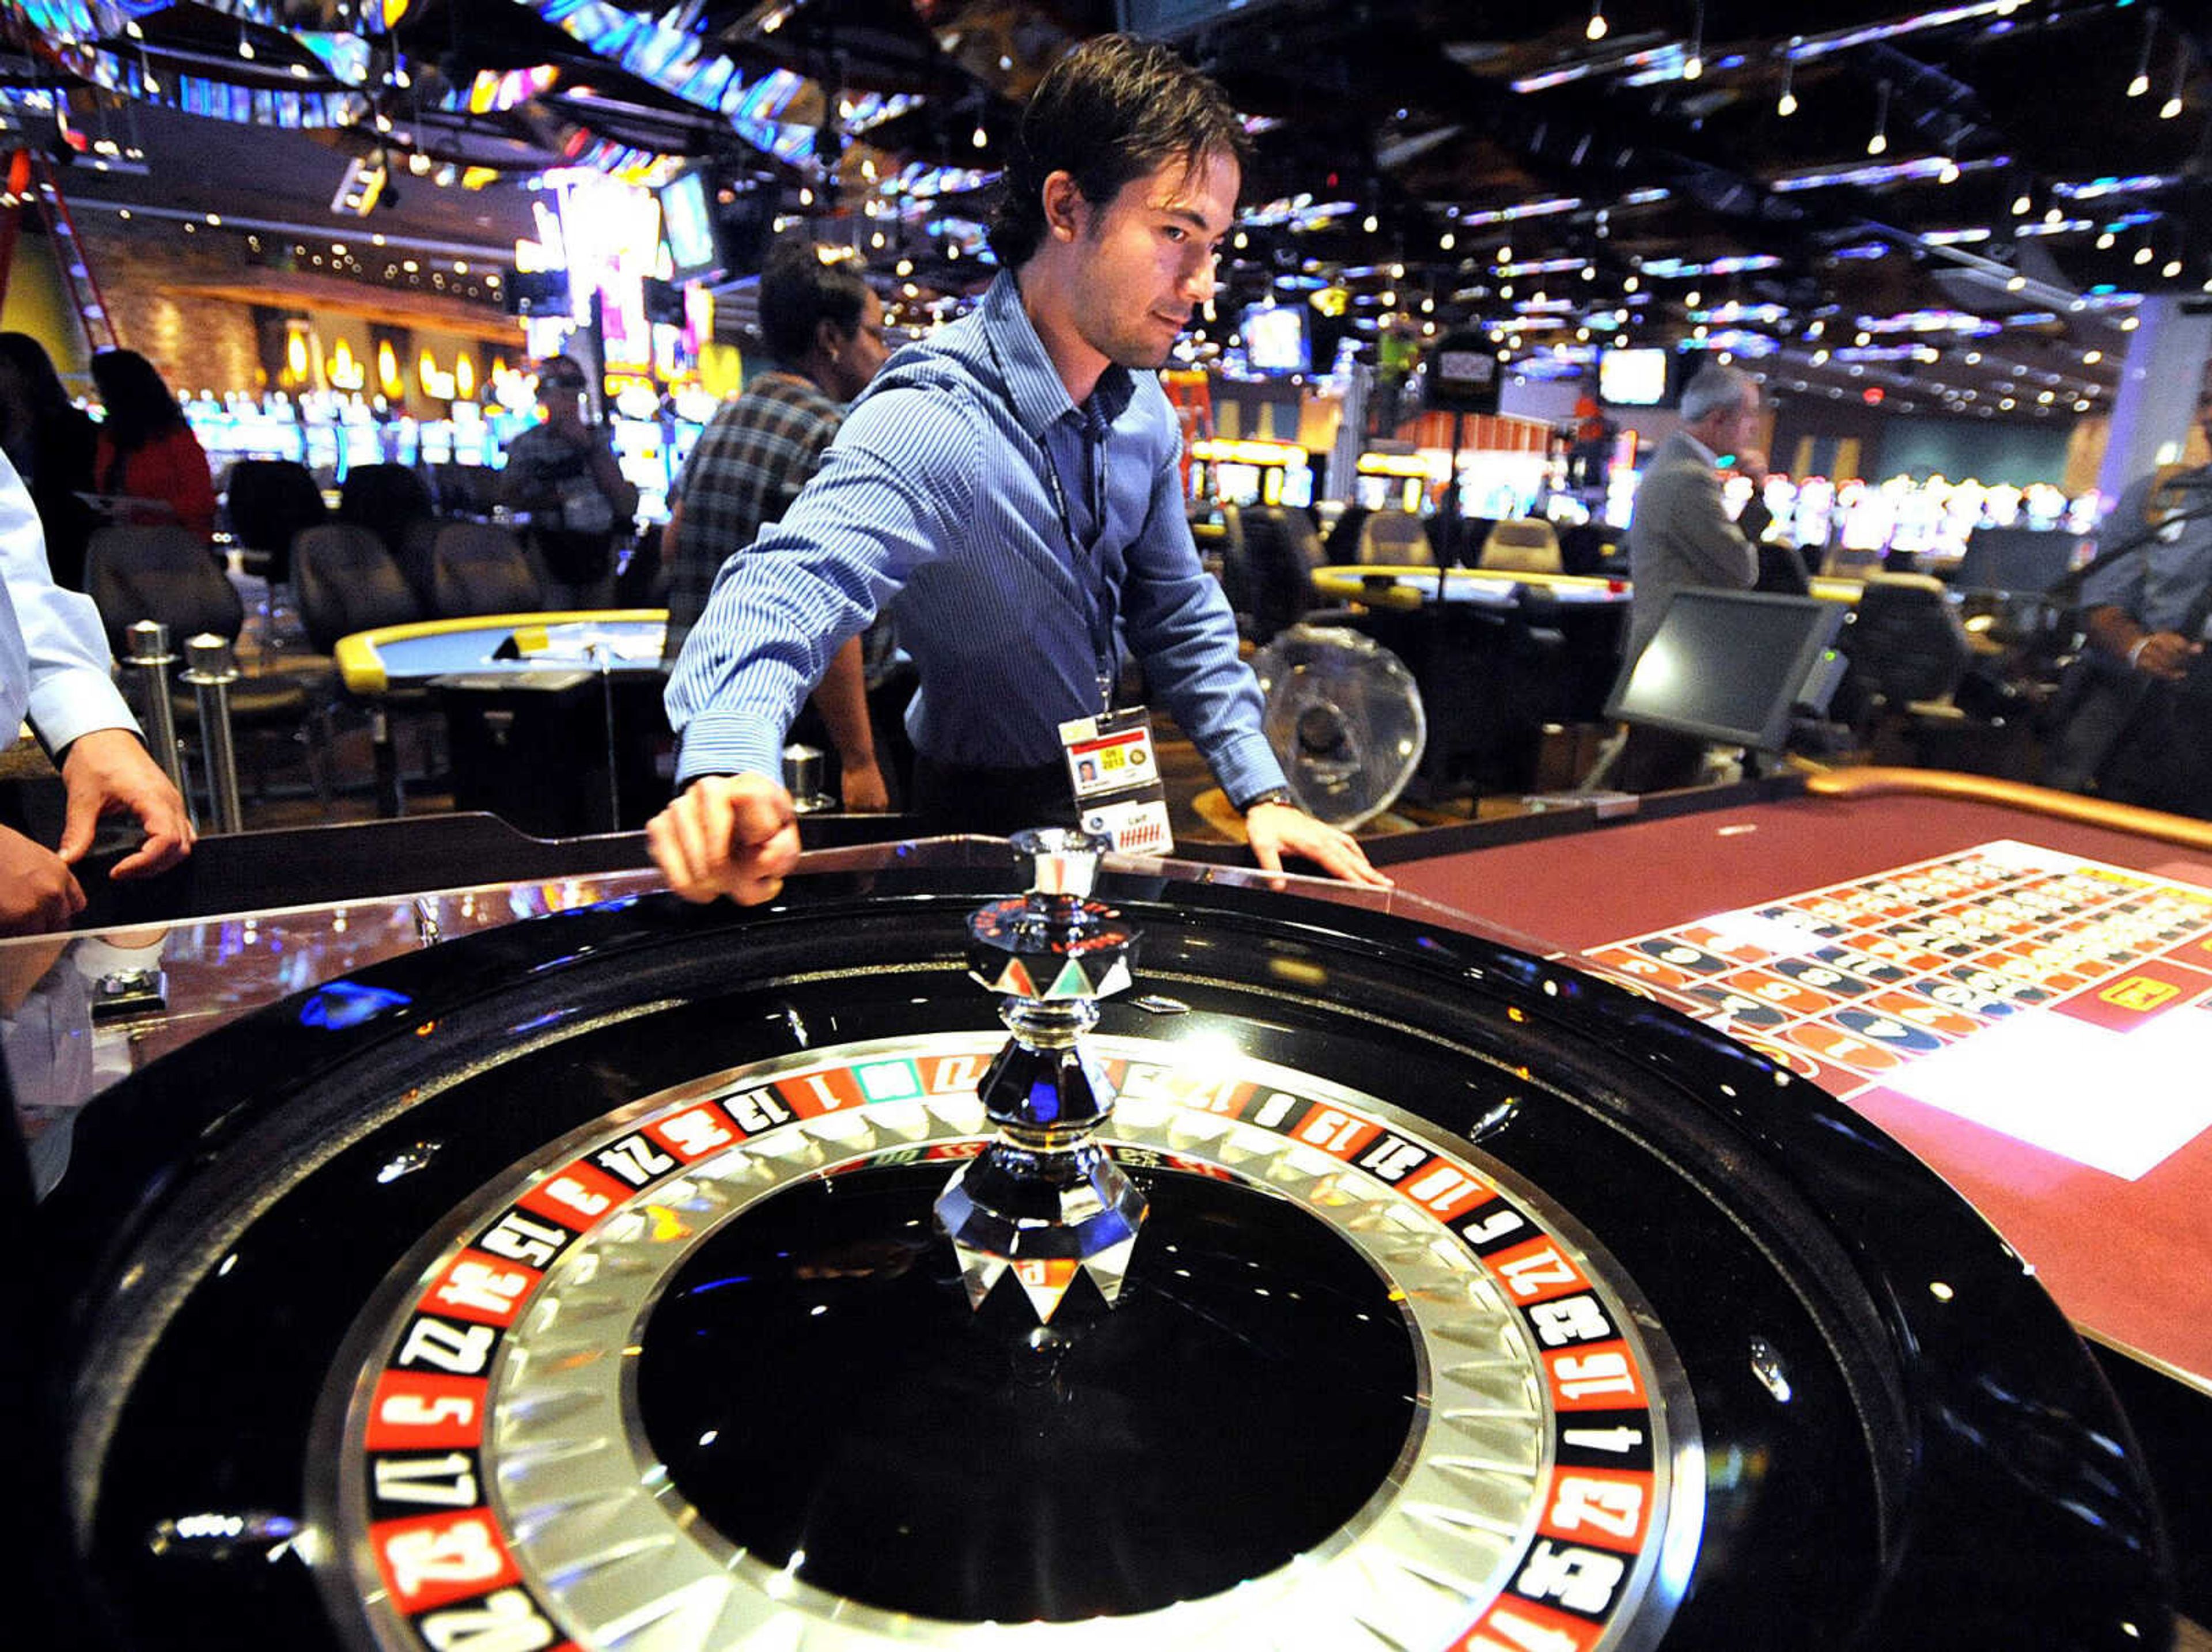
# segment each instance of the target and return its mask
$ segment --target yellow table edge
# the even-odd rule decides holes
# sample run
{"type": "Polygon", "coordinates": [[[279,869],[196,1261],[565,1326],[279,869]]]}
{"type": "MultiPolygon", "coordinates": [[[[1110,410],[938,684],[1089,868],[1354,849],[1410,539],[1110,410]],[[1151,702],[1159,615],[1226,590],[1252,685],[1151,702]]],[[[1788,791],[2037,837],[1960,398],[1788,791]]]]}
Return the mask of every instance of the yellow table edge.
{"type": "MultiPolygon", "coordinates": [[[[1389,578],[1434,586],[1439,572],[1435,565],[1334,564],[1312,570],[1316,592],[1333,598],[1361,602],[1372,606],[1407,608],[1418,607],[1425,598],[1420,591],[1393,586],[1378,592],[1367,589],[1364,581],[1370,578],[1389,578]]],[[[1609,577],[1474,568],[1457,568],[1443,570],[1448,580],[1474,580],[1492,583],[1611,591],[1623,582],[1609,577]]]]}
{"type": "Polygon", "coordinates": [[[606,610],[555,610],[489,615],[405,623],[349,635],[338,640],[332,653],[344,687],[350,693],[365,696],[385,693],[389,681],[379,649],[383,646],[421,637],[478,629],[516,629],[585,623],[666,623],[666,609],[624,609],[606,610]]]}

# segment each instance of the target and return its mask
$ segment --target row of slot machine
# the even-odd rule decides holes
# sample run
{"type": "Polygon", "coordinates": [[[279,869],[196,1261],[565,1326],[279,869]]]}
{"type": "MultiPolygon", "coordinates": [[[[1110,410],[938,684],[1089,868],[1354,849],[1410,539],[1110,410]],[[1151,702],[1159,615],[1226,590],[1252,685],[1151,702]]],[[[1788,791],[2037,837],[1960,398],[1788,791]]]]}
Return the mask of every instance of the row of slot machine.
{"type": "MultiPolygon", "coordinates": [[[[378,407],[363,396],[290,398],[279,392],[258,398],[240,392],[221,398],[205,392],[183,403],[185,415],[218,480],[240,459],[283,459],[304,464],[326,489],[337,489],[349,471],[364,465],[392,464],[427,468],[453,465],[489,470],[503,468],[507,446],[538,418],[534,410],[519,412],[498,404],[453,403],[449,417],[421,420],[378,407]]],[[[655,524],[666,520],[669,491],[703,427],[703,420],[672,410],[637,418],[620,413],[608,421],[610,440],[624,475],[639,490],[639,519],[655,524]]]]}
{"type": "MultiPolygon", "coordinates": [[[[1799,480],[1780,474],[1769,477],[1761,493],[1777,536],[1802,548],[1815,548],[1869,559],[1887,554],[1893,562],[1909,558],[1914,567],[1939,568],[1955,563],[1976,527],[2023,528],[2087,535],[2094,532],[2101,508],[2095,490],[2073,496],[2048,483],[1985,485],[1974,479],[1952,482],[1938,474],[1923,479],[1899,475],[1878,483],[1856,478],[1838,483],[1817,476],[1799,480]]],[[[1723,488],[1730,513],[1740,513],[1753,488],[1747,478],[1733,477],[1723,488]]]]}

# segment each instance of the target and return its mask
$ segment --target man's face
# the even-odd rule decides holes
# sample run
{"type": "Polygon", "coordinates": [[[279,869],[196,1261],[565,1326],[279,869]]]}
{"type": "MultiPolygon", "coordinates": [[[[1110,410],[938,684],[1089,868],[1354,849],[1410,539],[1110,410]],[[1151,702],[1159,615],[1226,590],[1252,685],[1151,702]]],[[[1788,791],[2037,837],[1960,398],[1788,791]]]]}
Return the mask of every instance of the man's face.
{"type": "Polygon", "coordinates": [[[1212,298],[1219,245],[1231,226],[1241,179],[1237,161],[1228,155],[1209,151],[1194,167],[1176,158],[1150,174],[1131,179],[1103,208],[1077,197],[1075,210],[1080,252],[1073,319],[1085,343],[1115,364],[1142,370],[1164,364],[1194,307],[1212,298]]]}
{"type": "Polygon", "coordinates": [[[854,331],[841,343],[833,368],[837,382],[827,387],[835,399],[850,401],[867,386],[889,356],[889,349],[885,337],[883,307],[878,297],[871,291],[864,299],[862,311],[854,331]]]}
{"type": "Polygon", "coordinates": [[[1741,453],[1756,444],[1760,411],[1759,398],[1753,394],[1739,402],[1732,411],[1714,414],[1711,421],[1717,438],[1709,444],[1717,456],[1741,453]]]}

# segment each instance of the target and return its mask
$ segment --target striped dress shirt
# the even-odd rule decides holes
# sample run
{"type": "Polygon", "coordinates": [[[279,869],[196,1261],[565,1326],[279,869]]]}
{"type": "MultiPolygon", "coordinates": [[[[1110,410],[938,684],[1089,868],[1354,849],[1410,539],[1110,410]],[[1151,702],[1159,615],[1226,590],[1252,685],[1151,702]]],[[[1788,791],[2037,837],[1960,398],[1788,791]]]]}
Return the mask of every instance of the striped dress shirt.
{"type": "Polygon", "coordinates": [[[1261,695],[1237,654],[1233,616],[1217,583],[1202,569],[1186,521],[1178,465],[1181,428],[1154,374],[1109,367],[1082,410],[1073,405],[1024,312],[1013,276],[1003,272],[971,314],[895,356],[848,414],[812,483],[750,555],[727,559],[669,682],[665,705],[681,741],[678,782],[708,774],[780,774],[782,733],[838,646],[896,595],[899,638],[920,674],[907,723],[918,753],[942,765],[999,768],[1039,767],[1059,760],[1058,724],[1101,711],[1124,643],[1143,664],[1149,684],[1237,801],[1285,781],[1261,728],[1261,695]]]}

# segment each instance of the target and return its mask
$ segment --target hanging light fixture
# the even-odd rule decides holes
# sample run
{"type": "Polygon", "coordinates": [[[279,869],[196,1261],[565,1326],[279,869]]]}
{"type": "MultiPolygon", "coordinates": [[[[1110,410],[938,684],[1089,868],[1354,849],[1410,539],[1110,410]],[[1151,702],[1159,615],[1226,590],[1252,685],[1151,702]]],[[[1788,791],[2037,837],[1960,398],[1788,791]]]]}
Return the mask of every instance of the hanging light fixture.
{"type": "Polygon", "coordinates": [[[2136,71],[2126,88],[2126,95],[2131,99],[2146,95],[2149,87],[2148,71],[2157,25],[2157,12],[2154,7],[2147,10],[2145,33],[2136,71]]]}
{"type": "Polygon", "coordinates": [[[1609,27],[1602,12],[1603,0],[1592,0],[1591,11],[1585,32],[1586,39],[1592,43],[1603,39],[1609,27]]]}
{"type": "Polygon", "coordinates": [[[1880,83],[1878,92],[1877,115],[1875,129],[1867,143],[1867,153],[1870,155],[1879,155],[1886,152],[1887,146],[1886,126],[1891,94],[1891,83],[1886,80],[1880,83]]]}
{"type": "Polygon", "coordinates": [[[2160,119],[2176,119],[2184,110],[2184,94],[2188,64],[2185,45],[2177,50],[2175,76],[2170,96],[2159,110],[2160,119]]]}
{"type": "Polygon", "coordinates": [[[1703,0],[1696,0],[1692,37],[1682,70],[1683,79],[1693,81],[1701,77],[1704,66],[1702,49],[1705,14],[1703,0]]]}
{"type": "Polygon", "coordinates": [[[1784,70],[1782,86],[1776,106],[1778,115],[1785,118],[1796,113],[1800,105],[1794,91],[1794,50],[1802,39],[1801,36],[1793,36],[1784,52],[1784,70]]]}

